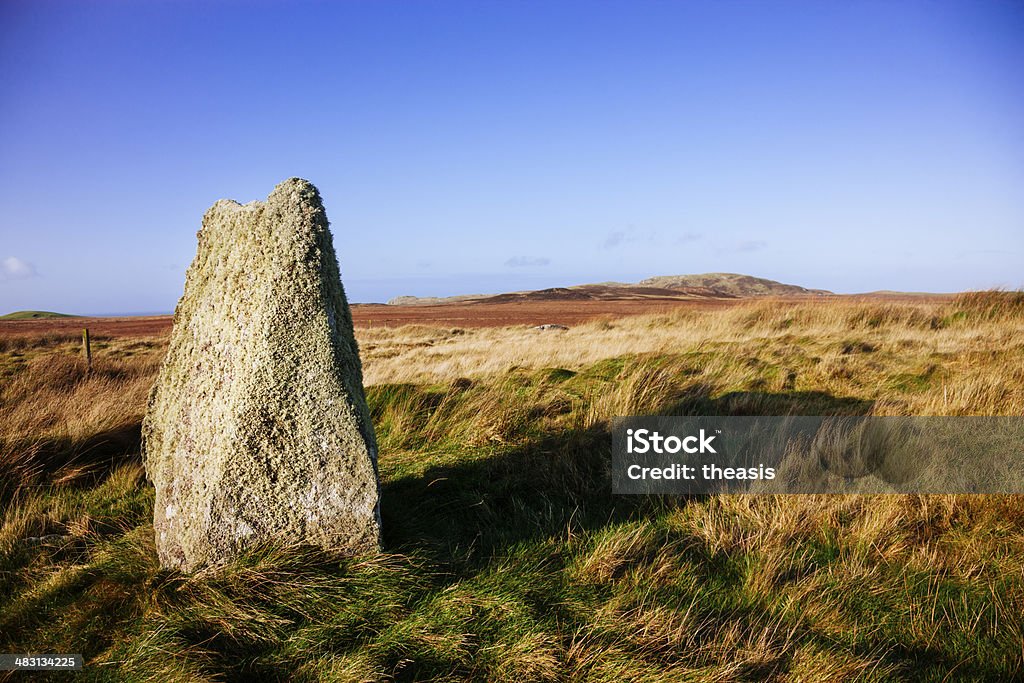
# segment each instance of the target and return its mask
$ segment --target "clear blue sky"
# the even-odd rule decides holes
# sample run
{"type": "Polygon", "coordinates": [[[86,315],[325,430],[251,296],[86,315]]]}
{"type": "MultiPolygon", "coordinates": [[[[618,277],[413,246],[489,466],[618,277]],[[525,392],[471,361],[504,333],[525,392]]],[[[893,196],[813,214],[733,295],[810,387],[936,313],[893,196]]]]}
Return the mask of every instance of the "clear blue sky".
{"type": "Polygon", "coordinates": [[[1024,283],[1024,3],[1004,0],[952,2],[369,2],[6,2],[0,3],[0,312],[27,308],[89,313],[170,311],[180,294],[202,214],[218,198],[263,199],[281,179],[299,175],[316,183],[324,196],[347,289],[352,301],[380,301],[399,294],[427,295],[509,290],[678,273],[733,271],[844,292],[890,289],[944,291],[1024,283]]]}

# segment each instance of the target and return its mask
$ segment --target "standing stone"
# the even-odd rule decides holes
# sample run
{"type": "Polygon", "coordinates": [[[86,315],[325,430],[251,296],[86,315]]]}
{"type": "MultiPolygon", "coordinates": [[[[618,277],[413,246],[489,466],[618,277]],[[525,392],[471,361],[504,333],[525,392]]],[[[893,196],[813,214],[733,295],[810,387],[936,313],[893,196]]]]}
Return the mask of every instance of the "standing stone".
{"type": "Polygon", "coordinates": [[[153,389],[142,428],[146,471],[156,490],[154,525],[161,565],[188,570],[224,563],[248,546],[271,540],[282,544],[308,544],[355,554],[379,549],[380,530],[375,439],[363,392],[361,363],[325,212],[317,189],[305,180],[293,178],[278,185],[265,202],[218,201],[205,213],[196,256],[187,273],[184,294],[177,305],[168,351],[153,389]]]}

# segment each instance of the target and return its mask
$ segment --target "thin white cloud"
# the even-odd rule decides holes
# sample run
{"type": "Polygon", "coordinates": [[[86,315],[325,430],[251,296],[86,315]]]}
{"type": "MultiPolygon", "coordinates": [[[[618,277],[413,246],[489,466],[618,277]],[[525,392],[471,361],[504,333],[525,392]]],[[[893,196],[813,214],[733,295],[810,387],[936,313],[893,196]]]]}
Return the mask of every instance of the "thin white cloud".
{"type": "Polygon", "coordinates": [[[612,231],[606,238],[603,244],[604,248],[611,248],[619,245],[626,241],[626,235],[625,231],[612,231]]]}
{"type": "Polygon", "coordinates": [[[767,247],[767,242],[758,240],[751,240],[738,243],[732,251],[739,253],[751,252],[760,250],[767,247]]]}
{"type": "Polygon", "coordinates": [[[688,232],[681,235],[676,239],[675,244],[684,244],[700,240],[703,238],[703,234],[691,232],[688,232]]]}
{"type": "Polygon", "coordinates": [[[526,267],[542,267],[550,264],[550,259],[541,257],[539,258],[535,258],[523,256],[516,256],[507,260],[504,265],[507,267],[515,268],[526,267]]]}
{"type": "Polygon", "coordinates": [[[607,249],[618,247],[627,244],[641,243],[654,244],[660,241],[659,235],[656,231],[646,230],[639,230],[632,226],[629,226],[622,230],[617,230],[609,232],[603,242],[603,247],[607,249]]]}
{"type": "Polygon", "coordinates": [[[26,279],[38,276],[35,266],[29,262],[15,256],[10,256],[0,261],[0,280],[15,280],[26,279]]]}

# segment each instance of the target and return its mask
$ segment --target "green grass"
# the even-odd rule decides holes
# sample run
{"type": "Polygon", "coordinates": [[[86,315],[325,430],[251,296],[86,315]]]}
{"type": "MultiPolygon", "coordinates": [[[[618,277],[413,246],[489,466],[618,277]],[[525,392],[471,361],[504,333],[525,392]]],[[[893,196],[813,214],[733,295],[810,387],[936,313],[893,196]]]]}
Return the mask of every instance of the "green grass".
{"type": "Polygon", "coordinates": [[[79,317],[74,315],[45,311],[18,311],[3,315],[0,315],[0,320],[16,320],[39,319],[66,318],[79,317]]]}
{"type": "Polygon", "coordinates": [[[647,412],[775,411],[782,405],[811,412],[865,412],[867,399],[812,391],[756,391],[778,379],[772,364],[741,361],[747,380],[711,388],[698,368],[726,355],[711,352],[667,357],[621,357],[580,369],[512,370],[504,375],[443,385],[380,385],[367,392],[382,451],[384,555],[360,558],[335,557],[305,548],[259,548],[225,568],[192,576],[159,569],[152,542],[152,489],[143,476],[137,451],[129,446],[100,476],[25,489],[6,507],[0,548],[0,651],[82,652],[89,663],[77,680],[111,681],[392,680],[482,681],[1007,680],[1020,676],[1024,605],[1024,520],[1018,501],[943,497],[725,497],[684,500],[612,496],[607,423],[594,413],[596,403],[627,388],[647,412]]]}

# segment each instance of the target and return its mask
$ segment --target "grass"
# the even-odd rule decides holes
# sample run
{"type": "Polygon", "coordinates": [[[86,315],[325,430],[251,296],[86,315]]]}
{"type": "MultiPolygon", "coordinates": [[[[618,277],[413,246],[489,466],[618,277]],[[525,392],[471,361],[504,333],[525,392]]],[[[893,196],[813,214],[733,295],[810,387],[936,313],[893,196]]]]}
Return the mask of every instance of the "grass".
{"type": "Polygon", "coordinates": [[[79,317],[74,315],[45,311],[18,311],[3,315],[0,315],[0,320],[18,320],[39,319],[62,318],[79,317]]]}
{"type": "Polygon", "coordinates": [[[1024,676],[1024,506],[1013,496],[726,496],[689,499],[619,497],[610,495],[608,418],[621,414],[1023,414],[1024,405],[1024,307],[1015,293],[984,293],[945,304],[755,304],[707,313],[682,312],[592,323],[564,332],[411,328],[360,330],[371,407],[380,443],[385,553],[349,559],[298,547],[260,547],[227,568],[188,576],[158,568],[152,542],[152,490],[143,475],[137,444],[140,416],[165,340],[100,340],[91,374],[85,373],[74,340],[37,340],[0,353],[0,505],[0,596],[0,651],[83,652],[85,680],[194,681],[357,681],[394,680],[641,681],[1010,680],[1024,676]]]}

